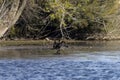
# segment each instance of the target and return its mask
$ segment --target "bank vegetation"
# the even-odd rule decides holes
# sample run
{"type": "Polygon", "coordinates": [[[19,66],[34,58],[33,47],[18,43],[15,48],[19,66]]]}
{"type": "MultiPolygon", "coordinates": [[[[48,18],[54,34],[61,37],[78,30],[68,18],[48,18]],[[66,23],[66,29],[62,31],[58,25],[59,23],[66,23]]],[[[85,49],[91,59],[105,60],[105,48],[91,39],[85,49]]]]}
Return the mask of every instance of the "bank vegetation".
{"type": "Polygon", "coordinates": [[[11,40],[18,39],[43,39],[47,38],[52,39],[61,38],[66,39],[85,40],[103,40],[120,39],[120,9],[119,11],[120,1],[118,0],[0,0],[0,37],[4,39],[13,39],[11,40]]]}

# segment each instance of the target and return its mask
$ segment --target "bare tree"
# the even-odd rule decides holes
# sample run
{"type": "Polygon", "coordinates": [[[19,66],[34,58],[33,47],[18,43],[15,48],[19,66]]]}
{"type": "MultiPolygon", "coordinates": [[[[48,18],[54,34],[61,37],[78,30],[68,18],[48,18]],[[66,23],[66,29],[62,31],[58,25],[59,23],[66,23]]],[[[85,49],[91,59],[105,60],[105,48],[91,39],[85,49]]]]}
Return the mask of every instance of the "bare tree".
{"type": "Polygon", "coordinates": [[[22,12],[25,7],[27,0],[3,0],[0,6],[0,38],[3,37],[3,36],[6,32],[8,30],[14,25],[19,18],[22,12]]]}

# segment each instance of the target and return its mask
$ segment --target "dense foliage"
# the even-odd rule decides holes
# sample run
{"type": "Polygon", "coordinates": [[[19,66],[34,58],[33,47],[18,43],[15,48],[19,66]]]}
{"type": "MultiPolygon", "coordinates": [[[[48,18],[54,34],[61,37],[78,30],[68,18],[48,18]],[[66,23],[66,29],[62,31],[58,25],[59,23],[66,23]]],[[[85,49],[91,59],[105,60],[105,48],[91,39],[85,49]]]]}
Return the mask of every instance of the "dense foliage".
{"type": "MultiPolygon", "coordinates": [[[[28,3],[25,8],[21,16],[15,25],[12,27],[8,36],[10,38],[23,38],[42,39],[47,37],[54,38],[58,38],[77,39],[89,39],[90,37],[91,36],[102,35],[102,36],[107,34],[109,28],[106,28],[110,26],[111,22],[110,18],[116,14],[119,6],[118,1],[119,0],[28,0],[28,3]]],[[[99,37],[101,36],[96,36],[99,37]]]]}

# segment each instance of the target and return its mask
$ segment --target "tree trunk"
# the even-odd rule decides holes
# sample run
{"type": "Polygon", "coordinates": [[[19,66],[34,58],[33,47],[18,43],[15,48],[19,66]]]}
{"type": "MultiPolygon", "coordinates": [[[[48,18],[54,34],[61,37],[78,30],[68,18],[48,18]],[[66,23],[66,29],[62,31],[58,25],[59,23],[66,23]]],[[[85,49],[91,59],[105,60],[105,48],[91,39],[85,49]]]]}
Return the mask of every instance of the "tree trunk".
{"type": "Polygon", "coordinates": [[[3,37],[7,30],[10,29],[13,25],[14,27],[14,25],[19,18],[22,12],[25,7],[27,0],[11,0],[7,1],[9,0],[4,0],[1,6],[0,11],[0,38],[3,37]]]}

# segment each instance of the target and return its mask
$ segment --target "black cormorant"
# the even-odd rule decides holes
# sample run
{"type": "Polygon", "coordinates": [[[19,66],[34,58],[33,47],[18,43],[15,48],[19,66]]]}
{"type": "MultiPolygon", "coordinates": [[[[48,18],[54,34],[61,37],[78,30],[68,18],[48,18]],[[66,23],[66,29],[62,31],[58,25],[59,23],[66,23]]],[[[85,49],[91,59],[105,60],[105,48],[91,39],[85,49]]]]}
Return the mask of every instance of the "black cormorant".
{"type": "Polygon", "coordinates": [[[65,42],[63,41],[58,40],[58,41],[55,40],[53,44],[53,49],[56,49],[57,50],[56,54],[60,54],[60,50],[63,45],[65,42]]]}

